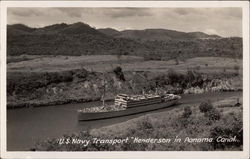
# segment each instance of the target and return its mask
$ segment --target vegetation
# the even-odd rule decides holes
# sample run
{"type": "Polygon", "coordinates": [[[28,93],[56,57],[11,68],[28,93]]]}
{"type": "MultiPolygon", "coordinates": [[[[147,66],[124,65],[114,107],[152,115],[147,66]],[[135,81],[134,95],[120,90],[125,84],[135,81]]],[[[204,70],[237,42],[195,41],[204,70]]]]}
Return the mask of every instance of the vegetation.
{"type": "Polygon", "coordinates": [[[112,151],[177,151],[197,151],[226,150],[242,150],[242,144],[243,140],[242,135],[242,109],[223,109],[215,107],[209,112],[219,109],[221,113],[219,118],[210,117],[199,111],[198,106],[186,106],[184,109],[178,108],[162,113],[143,116],[123,123],[107,127],[92,130],[88,132],[82,132],[78,134],[64,136],[64,138],[73,138],[86,139],[92,141],[93,138],[110,139],[130,138],[128,142],[119,144],[111,145],[106,143],[98,144],[91,143],[85,147],[80,144],[65,144],[59,145],[57,139],[53,139],[37,143],[34,149],[38,151],[112,151]],[[168,143],[135,143],[130,137],[137,137],[145,139],[152,138],[150,139],[168,138],[173,140],[168,143]],[[212,142],[185,142],[186,137],[193,138],[212,138],[212,142]],[[216,139],[220,137],[229,138],[233,138],[236,136],[236,142],[220,142],[216,139]],[[181,142],[173,142],[176,135],[181,139],[181,142]]]}
{"type": "Polygon", "coordinates": [[[202,102],[199,106],[200,112],[205,113],[211,111],[213,108],[213,104],[212,106],[211,101],[205,101],[207,102],[202,102]]]}
{"type": "Polygon", "coordinates": [[[73,76],[74,72],[72,71],[64,71],[60,72],[53,72],[35,73],[36,72],[27,73],[17,72],[13,73],[8,73],[7,80],[7,93],[9,94],[13,94],[15,91],[15,94],[24,94],[28,92],[42,87],[46,87],[47,85],[60,83],[63,82],[70,82],[73,80],[73,76]]]}
{"type": "Polygon", "coordinates": [[[212,101],[205,101],[207,102],[202,102],[199,106],[200,112],[205,114],[203,115],[208,118],[211,121],[220,120],[221,116],[221,113],[215,108],[214,107],[211,102],[212,101]]]}
{"type": "Polygon", "coordinates": [[[117,66],[113,71],[118,79],[124,81],[125,81],[125,79],[124,75],[122,71],[122,68],[119,66],[117,66]]]}
{"type": "MultiPolygon", "coordinates": [[[[16,107],[28,105],[34,106],[56,104],[60,104],[74,102],[79,102],[97,100],[101,98],[103,87],[100,81],[104,80],[107,81],[106,88],[106,93],[111,99],[118,93],[141,93],[142,89],[147,93],[156,91],[156,87],[159,92],[164,92],[177,94],[186,93],[197,93],[197,89],[199,92],[237,90],[242,88],[242,84],[241,77],[228,74],[227,77],[220,74],[207,74],[201,73],[192,69],[187,69],[186,72],[175,71],[174,69],[170,69],[165,73],[159,73],[136,71],[123,71],[124,69],[119,66],[115,67],[112,72],[101,74],[97,72],[89,71],[83,68],[74,69],[68,68],[70,70],[51,70],[51,64],[59,66],[59,61],[49,61],[44,70],[40,71],[41,67],[44,63],[31,63],[35,66],[33,71],[28,71],[28,65],[20,68],[25,68],[24,71],[19,71],[17,66],[21,67],[19,63],[10,63],[8,67],[9,70],[7,76],[8,107],[16,107]],[[237,85],[234,85],[235,81],[238,81],[237,85]],[[46,71],[47,69],[51,71],[46,71]]],[[[64,59],[64,61],[71,60],[70,57],[64,59]]],[[[25,63],[30,61],[23,61],[21,64],[25,63]]],[[[123,61],[127,57],[122,57],[123,61]]],[[[66,61],[64,65],[68,65],[66,61]]],[[[89,63],[92,57],[88,60],[89,63]]],[[[76,62],[82,62],[80,60],[76,62]]],[[[53,67],[57,69],[59,67],[53,67]]]]}
{"type": "Polygon", "coordinates": [[[235,147],[242,147],[243,143],[243,129],[242,124],[243,126],[242,118],[242,114],[237,114],[236,112],[232,112],[222,116],[222,119],[212,126],[210,130],[210,136],[214,138],[218,138],[220,136],[227,138],[232,138],[236,136],[238,140],[237,141],[232,143],[228,142],[220,143],[216,141],[213,142],[213,147],[217,149],[232,149],[235,147]]]}
{"type": "Polygon", "coordinates": [[[13,57],[9,58],[11,57],[7,58],[7,65],[9,63],[18,62],[30,60],[32,59],[25,57],[27,56],[23,56],[19,57],[20,56],[16,57],[13,57]]]}
{"type": "MultiPolygon", "coordinates": [[[[84,23],[76,23],[71,25],[63,24],[58,24],[41,28],[30,28],[21,24],[8,26],[7,31],[7,54],[10,56],[26,54],[31,55],[69,55],[73,56],[86,55],[130,55],[135,55],[145,57],[146,60],[164,60],[175,59],[177,66],[180,62],[179,58],[184,60],[193,57],[204,57],[208,56],[223,57],[229,57],[238,59],[242,57],[242,38],[230,38],[210,37],[207,35],[197,36],[193,36],[192,33],[186,33],[174,32],[166,35],[171,35],[171,38],[164,38],[153,40],[141,40],[140,34],[136,39],[125,36],[120,37],[112,36],[108,36],[84,23]]],[[[165,30],[160,30],[160,35],[166,32],[172,32],[165,30]]],[[[151,33],[150,34],[146,39],[152,39],[151,33]]],[[[151,32],[155,35],[155,30],[151,32]]]]}
{"type": "Polygon", "coordinates": [[[190,107],[186,107],[185,106],[184,111],[182,115],[183,118],[188,118],[192,115],[192,111],[190,107]]]}
{"type": "Polygon", "coordinates": [[[219,120],[221,117],[221,116],[220,112],[216,109],[212,109],[209,111],[204,113],[205,117],[209,117],[207,118],[211,121],[219,120]]]}

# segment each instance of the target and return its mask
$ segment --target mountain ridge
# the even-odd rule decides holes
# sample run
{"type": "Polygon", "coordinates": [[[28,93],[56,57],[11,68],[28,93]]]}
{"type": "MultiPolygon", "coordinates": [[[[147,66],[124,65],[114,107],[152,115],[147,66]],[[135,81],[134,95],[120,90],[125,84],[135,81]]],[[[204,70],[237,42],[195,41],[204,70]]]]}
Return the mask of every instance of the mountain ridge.
{"type": "Polygon", "coordinates": [[[128,38],[132,39],[151,40],[163,40],[182,39],[191,39],[214,38],[222,38],[221,36],[215,35],[211,35],[201,32],[184,32],[173,30],[159,28],[157,29],[153,29],[133,30],[126,30],[118,31],[114,29],[110,28],[100,28],[102,29],[98,29],[98,30],[107,35],[110,36],[117,38],[128,38]]]}
{"type": "Polygon", "coordinates": [[[171,30],[161,29],[130,30],[120,31],[111,28],[101,29],[97,29],[87,24],[79,22],[80,23],[68,24],[63,23],[59,24],[55,24],[39,28],[31,28],[22,24],[8,25],[7,28],[7,55],[20,55],[24,54],[37,55],[70,55],[74,56],[85,55],[102,55],[106,54],[115,55],[128,55],[143,56],[147,59],[156,60],[164,60],[176,58],[178,57],[185,58],[201,56],[214,56],[237,57],[242,57],[242,38],[229,38],[217,37],[217,35],[210,35],[200,32],[194,32],[188,33],[171,30]]]}
{"type": "Polygon", "coordinates": [[[94,34],[99,34],[101,33],[105,35],[117,38],[142,39],[140,40],[161,40],[180,39],[211,38],[222,38],[221,36],[217,35],[210,35],[203,32],[185,32],[174,30],[160,28],[148,29],[144,29],[140,30],[134,29],[118,31],[118,30],[111,28],[105,28],[95,29],[88,25],[88,24],[80,22],[76,22],[78,23],[69,24],[63,23],[50,25],[38,28],[34,28],[27,26],[23,24],[16,24],[8,25],[8,29],[12,28],[26,32],[39,32],[39,30],[43,32],[47,32],[45,31],[51,32],[53,31],[62,33],[67,34],[78,34],[88,32],[90,32],[94,34]]]}

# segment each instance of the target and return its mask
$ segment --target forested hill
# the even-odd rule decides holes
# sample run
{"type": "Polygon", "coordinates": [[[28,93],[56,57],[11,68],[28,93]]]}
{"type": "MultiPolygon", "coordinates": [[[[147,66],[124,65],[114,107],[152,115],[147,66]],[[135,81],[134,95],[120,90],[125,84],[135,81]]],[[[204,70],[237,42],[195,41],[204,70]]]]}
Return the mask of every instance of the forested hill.
{"type": "Polygon", "coordinates": [[[188,32],[190,33],[176,31],[174,30],[159,29],[155,29],[135,30],[125,30],[120,32],[116,30],[110,28],[106,28],[104,29],[100,29],[98,30],[105,34],[116,38],[125,38],[138,40],[151,41],[157,40],[162,41],[175,40],[180,39],[178,40],[202,39],[206,39],[221,38],[220,36],[216,35],[210,35],[200,32],[188,32]]]}
{"type": "Polygon", "coordinates": [[[22,24],[7,25],[7,55],[20,55],[24,54],[35,55],[85,55],[106,54],[129,55],[135,55],[147,57],[149,59],[169,59],[179,57],[185,58],[201,56],[218,56],[238,58],[242,56],[242,38],[237,37],[229,38],[225,38],[215,35],[210,35],[200,32],[194,32],[188,33],[171,30],[161,29],[132,30],[118,31],[112,28],[100,29],[96,29],[84,23],[67,24],[63,23],[61,24],[56,24],[40,28],[31,28],[22,24]]]}

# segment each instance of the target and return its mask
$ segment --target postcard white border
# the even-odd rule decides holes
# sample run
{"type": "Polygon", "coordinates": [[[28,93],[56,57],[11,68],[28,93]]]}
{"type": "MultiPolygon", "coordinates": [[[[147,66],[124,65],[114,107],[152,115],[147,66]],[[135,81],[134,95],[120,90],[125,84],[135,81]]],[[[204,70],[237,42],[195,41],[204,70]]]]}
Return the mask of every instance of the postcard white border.
{"type": "Polygon", "coordinates": [[[138,159],[142,158],[144,159],[151,158],[169,158],[173,159],[178,158],[207,158],[220,159],[224,158],[229,159],[245,159],[249,158],[249,2],[245,1],[169,1],[1,1],[1,47],[0,63],[1,71],[0,87],[1,89],[0,93],[1,101],[0,99],[1,109],[0,119],[1,141],[1,154],[0,158],[96,158],[94,159],[101,158],[134,158],[138,159]],[[243,11],[243,16],[242,21],[243,25],[243,73],[243,113],[243,130],[244,140],[243,151],[211,151],[207,152],[199,151],[154,151],[120,152],[114,151],[116,152],[40,152],[18,151],[6,151],[6,79],[6,33],[7,7],[156,7],[160,8],[167,7],[241,7],[243,11]]]}

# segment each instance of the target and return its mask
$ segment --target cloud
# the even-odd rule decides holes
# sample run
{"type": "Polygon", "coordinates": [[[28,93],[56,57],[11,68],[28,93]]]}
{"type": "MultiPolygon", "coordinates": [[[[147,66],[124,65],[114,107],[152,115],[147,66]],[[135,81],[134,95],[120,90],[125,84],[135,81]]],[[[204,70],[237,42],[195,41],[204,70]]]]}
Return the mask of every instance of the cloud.
{"type": "Polygon", "coordinates": [[[217,9],[215,12],[215,14],[220,15],[220,14],[226,17],[231,18],[238,18],[236,19],[242,18],[242,12],[241,8],[226,8],[222,10],[217,9]]]}
{"type": "Polygon", "coordinates": [[[214,35],[212,34],[218,34],[218,33],[215,29],[211,29],[209,28],[204,31],[208,34],[214,35]]]}
{"type": "Polygon", "coordinates": [[[169,12],[165,12],[167,13],[171,12],[177,14],[175,15],[186,16],[196,16],[205,17],[216,18],[215,16],[231,18],[241,18],[242,16],[242,12],[241,8],[237,8],[237,7],[232,8],[228,7],[230,8],[169,8],[169,12]]]}
{"type": "Polygon", "coordinates": [[[78,8],[53,8],[56,9],[62,12],[63,13],[67,14],[69,17],[75,17],[80,18],[82,15],[82,10],[84,9],[78,8]]]}
{"type": "Polygon", "coordinates": [[[221,36],[242,36],[242,12],[241,8],[169,8],[82,8],[78,7],[74,8],[68,8],[8,8],[8,24],[19,23],[23,23],[32,27],[41,27],[58,23],[68,23],[83,22],[88,24],[97,28],[104,28],[108,27],[120,30],[128,28],[135,29],[158,28],[169,29],[187,32],[199,31],[211,34],[215,33],[221,36]]]}
{"type": "Polygon", "coordinates": [[[152,16],[153,14],[151,13],[149,8],[55,8],[57,9],[71,17],[81,17],[83,13],[84,14],[92,15],[107,16],[113,18],[117,18],[132,17],[136,16],[140,17],[147,16],[152,16]]]}
{"type": "Polygon", "coordinates": [[[19,8],[8,8],[8,15],[10,15],[22,17],[38,16],[42,16],[43,14],[43,12],[39,12],[38,10],[34,10],[34,8],[30,9],[26,8],[27,9],[19,8]]]}
{"type": "Polygon", "coordinates": [[[134,17],[139,17],[150,16],[154,15],[150,12],[150,9],[146,8],[124,8],[122,9],[118,8],[114,8],[112,9],[105,9],[104,12],[106,15],[112,16],[110,17],[115,18],[134,17]]]}

